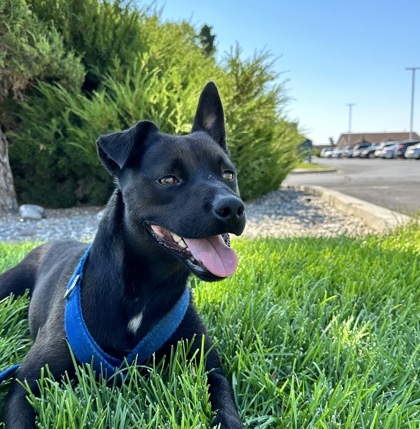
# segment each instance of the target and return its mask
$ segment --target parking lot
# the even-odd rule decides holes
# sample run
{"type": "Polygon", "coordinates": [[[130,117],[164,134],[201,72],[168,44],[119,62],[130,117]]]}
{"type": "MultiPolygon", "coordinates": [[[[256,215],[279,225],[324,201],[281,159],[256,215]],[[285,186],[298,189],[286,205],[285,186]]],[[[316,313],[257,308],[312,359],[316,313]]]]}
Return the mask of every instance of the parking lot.
{"type": "Polygon", "coordinates": [[[340,147],[328,147],[321,150],[321,158],[367,158],[372,159],[376,158],[391,159],[420,159],[420,140],[405,140],[403,141],[390,141],[374,144],[366,142],[359,143],[352,146],[340,147]]]}
{"type": "Polygon", "coordinates": [[[386,208],[408,214],[412,214],[420,210],[420,161],[408,159],[383,159],[375,158],[371,159],[351,158],[314,158],[313,162],[333,167],[337,171],[332,173],[291,174],[284,181],[283,185],[317,185],[336,190],[386,208]]]}

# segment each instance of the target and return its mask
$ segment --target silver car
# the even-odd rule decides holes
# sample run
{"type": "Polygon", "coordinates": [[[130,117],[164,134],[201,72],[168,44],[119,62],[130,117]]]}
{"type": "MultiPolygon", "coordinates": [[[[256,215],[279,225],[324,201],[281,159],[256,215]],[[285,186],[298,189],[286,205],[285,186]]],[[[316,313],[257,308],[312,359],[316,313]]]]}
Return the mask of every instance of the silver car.
{"type": "Polygon", "coordinates": [[[420,159],[420,143],[417,144],[409,147],[408,147],[404,155],[406,159],[420,159]]]}
{"type": "Polygon", "coordinates": [[[389,159],[390,159],[394,158],[397,150],[397,144],[395,143],[384,148],[382,152],[382,158],[389,159]]]}
{"type": "Polygon", "coordinates": [[[375,157],[382,157],[383,153],[383,150],[388,147],[395,144],[397,142],[392,141],[390,142],[385,142],[379,143],[374,153],[375,157]]]}

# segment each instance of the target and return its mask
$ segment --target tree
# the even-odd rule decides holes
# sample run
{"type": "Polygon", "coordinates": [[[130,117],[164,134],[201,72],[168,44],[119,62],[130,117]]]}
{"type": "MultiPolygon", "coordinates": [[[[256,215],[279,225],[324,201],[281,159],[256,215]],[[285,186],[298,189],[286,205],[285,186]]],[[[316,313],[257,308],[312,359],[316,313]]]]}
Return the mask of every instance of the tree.
{"type": "Polygon", "coordinates": [[[211,26],[205,25],[201,28],[201,30],[198,36],[203,51],[205,56],[208,57],[212,55],[215,51],[216,49],[214,44],[216,36],[211,34],[212,28],[211,26]]]}
{"type": "Polygon", "coordinates": [[[14,189],[13,178],[9,162],[8,151],[8,146],[6,138],[0,127],[0,213],[4,213],[13,212],[17,210],[17,203],[16,194],[14,189]]]}

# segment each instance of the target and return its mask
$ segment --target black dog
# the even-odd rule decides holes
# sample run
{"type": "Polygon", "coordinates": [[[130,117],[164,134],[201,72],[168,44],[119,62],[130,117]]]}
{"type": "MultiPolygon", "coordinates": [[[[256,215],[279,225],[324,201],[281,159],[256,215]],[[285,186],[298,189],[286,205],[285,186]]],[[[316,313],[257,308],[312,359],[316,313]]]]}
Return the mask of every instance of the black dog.
{"type": "MultiPolygon", "coordinates": [[[[201,94],[191,134],[183,136],[161,134],[153,123],[146,121],[139,122],[130,129],[100,137],[97,142],[99,157],[107,169],[116,179],[117,186],[109,202],[86,260],[80,285],[83,318],[92,337],[103,351],[118,359],[124,358],[171,310],[185,296],[188,276],[192,273],[207,281],[214,281],[232,275],[237,265],[236,255],[229,247],[229,232],[240,236],[245,226],[244,205],[239,197],[235,171],[227,155],[223,109],[216,86],[209,82],[201,94]]],[[[29,323],[34,342],[24,361],[15,374],[16,379],[26,381],[35,393],[41,368],[46,365],[57,379],[66,372],[75,373],[66,337],[65,317],[66,287],[78,263],[88,246],[80,242],[62,241],[43,245],[35,249],[18,265],[0,276],[0,298],[23,294],[28,288],[31,296],[29,323]]],[[[196,339],[191,353],[201,346],[203,334],[205,339],[210,400],[221,428],[242,428],[230,385],[223,374],[218,357],[192,302],[187,300],[186,312],[177,328],[156,352],[157,359],[170,352],[170,347],[182,339],[196,339]]],[[[26,398],[26,392],[17,381],[13,381],[4,408],[4,420],[8,429],[26,429],[35,427],[35,415],[26,398]]]]}

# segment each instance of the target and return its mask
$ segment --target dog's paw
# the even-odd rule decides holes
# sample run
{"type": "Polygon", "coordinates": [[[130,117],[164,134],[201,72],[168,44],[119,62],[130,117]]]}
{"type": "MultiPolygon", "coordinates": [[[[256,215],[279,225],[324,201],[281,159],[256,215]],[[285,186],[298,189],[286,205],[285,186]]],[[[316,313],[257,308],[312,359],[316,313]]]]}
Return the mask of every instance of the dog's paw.
{"type": "Polygon", "coordinates": [[[224,429],[243,429],[243,426],[236,415],[231,415],[233,416],[224,416],[224,418],[217,421],[214,426],[217,428],[224,429]]]}

